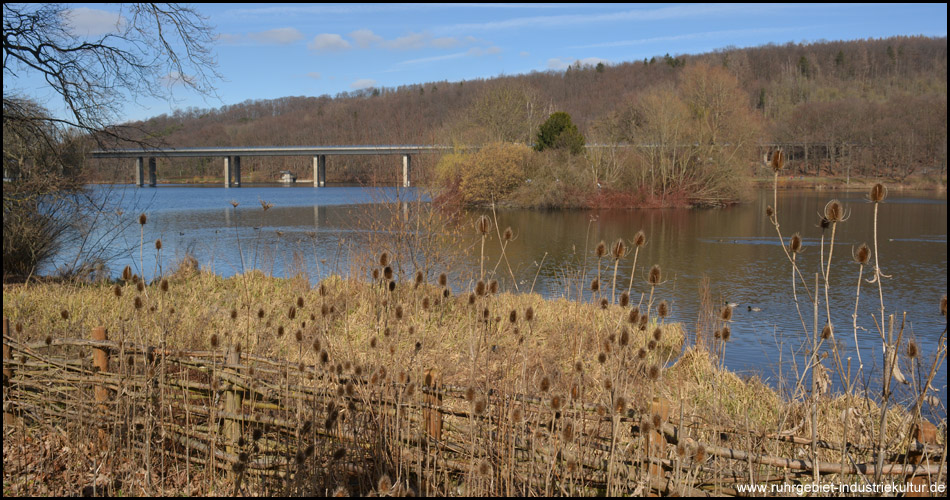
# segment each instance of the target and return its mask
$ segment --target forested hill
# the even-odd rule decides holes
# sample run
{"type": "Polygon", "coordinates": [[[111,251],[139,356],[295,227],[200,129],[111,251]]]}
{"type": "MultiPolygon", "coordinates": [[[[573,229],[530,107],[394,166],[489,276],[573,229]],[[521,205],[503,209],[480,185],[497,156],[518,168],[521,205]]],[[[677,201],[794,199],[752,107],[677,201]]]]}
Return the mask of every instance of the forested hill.
{"type": "MultiPolygon", "coordinates": [[[[947,38],[898,37],[886,39],[775,45],[744,49],[724,49],[702,55],[666,56],[612,65],[574,66],[565,71],[552,71],[457,82],[432,82],[393,88],[374,88],[328,96],[252,100],[211,110],[191,108],[136,124],[171,146],[403,144],[468,144],[499,140],[532,143],[539,123],[554,111],[567,111],[589,143],[618,142],[618,116],[650,88],[672,87],[685,67],[700,64],[723,68],[734,75],[756,114],[763,119],[761,143],[809,143],[866,148],[863,158],[877,169],[912,169],[895,175],[924,171],[946,172],[947,38]]],[[[301,159],[276,159],[251,167],[264,176],[301,159]]],[[[218,166],[208,164],[209,173],[217,173],[218,166]]],[[[833,160],[824,167],[833,171],[836,164],[833,160]]],[[[365,176],[356,169],[351,176],[365,176]]]]}

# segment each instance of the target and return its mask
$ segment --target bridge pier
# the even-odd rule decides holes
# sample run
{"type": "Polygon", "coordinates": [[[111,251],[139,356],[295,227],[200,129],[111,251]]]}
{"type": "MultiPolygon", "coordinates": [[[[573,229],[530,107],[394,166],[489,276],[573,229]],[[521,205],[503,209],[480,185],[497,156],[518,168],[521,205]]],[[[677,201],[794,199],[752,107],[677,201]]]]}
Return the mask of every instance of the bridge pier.
{"type": "Polygon", "coordinates": [[[232,186],[237,187],[241,187],[241,177],[240,156],[224,156],[224,185],[227,189],[232,186]]]}
{"type": "Polygon", "coordinates": [[[134,165],[135,179],[135,183],[138,187],[142,187],[144,184],[144,157],[136,157],[134,165]]]}
{"type": "Polygon", "coordinates": [[[313,157],[313,177],[314,187],[325,187],[326,177],[326,155],[318,155],[313,157]]]}
{"type": "Polygon", "coordinates": [[[402,171],[403,187],[410,188],[410,174],[411,160],[410,155],[406,154],[403,157],[403,173],[402,171]]]}
{"type": "Polygon", "coordinates": [[[241,187],[241,156],[233,156],[233,184],[236,187],[241,187]]]}
{"type": "Polygon", "coordinates": [[[149,156],[148,163],[149,187],[156,187],[157,182],[156,163],[156,158],[152,157],[149,156]]]}

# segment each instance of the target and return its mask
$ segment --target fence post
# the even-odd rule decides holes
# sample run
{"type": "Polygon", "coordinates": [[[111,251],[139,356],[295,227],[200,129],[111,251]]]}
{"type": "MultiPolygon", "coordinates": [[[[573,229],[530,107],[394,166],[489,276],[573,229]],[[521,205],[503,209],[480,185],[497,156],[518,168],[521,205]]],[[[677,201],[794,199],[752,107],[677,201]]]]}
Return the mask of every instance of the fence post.
{"type": "MultiPolygon", "coordinates": [[[[670,409],[670,402],[664,398],[654,397],[651,406],[651,420],[654,415],[659,416],[660,421],[660,425],[651,430],[650,440],[648,450],[648,456],[653,459],[659,460],[663,458],[663,455],[666,449],[666,438],[662,431],[662,424],[668,420],[670,409]]],[[[663,479],[665,476],[662,466],[658,463],[651,463],[648,468],[649,474],[657,479],[663,479]]]]}
{"type": "MultiPolygon", "coordinates": [[[[236,448],[241,436],[242,431],[240,420],[230,416],[224,419],[224,436],[227,441],[226,450],[229,453],[237,453],[236,448]]],[[[225,395],[225,411],[231,414],[237,414],[241,412],[242,404],[242,392],[232,384],[225,395]]],[[[228,350],[226,359],[227,365],[235,374],[239,373],[237,367],[240,363],[240,352],[235,345],[231,345],[228,350]]]]}
{"type": "MultiPolygon", "coordinates": [[[[105,348],[97,347],[94,350],[93,362],[98,373],[103,374],[109,372],[109,353],[105,348]]],[[[94,389],[94,393],[97,406],[100,412],[104,413],[108,411],[108,404],[109,392],[106,387],[97,384],[94,389]]],[[[105,327],[95,327],[92,331],[92,339],[98,341],[103,341],[107,340],[107,335],[105,327]]],[[[98,430],[99,443],[100,450],[107,447],[108,436],[106,430],[101,427],[98,430]]]]}
{"type": "Polygon", "coordinates": [[[440,392],[440,374],[437,369],[431,368],[426,371],[424,384],[427,389],[425,400],[427,406],[423,411],[424,422],[427,435],[431,438],[437,441],[441,440],[442,424],[442,415],[440,410],[442,402],[442,396],[440,392]]]}
{"type": "MultiPolygon", "coordinates": [[[[3,401],[4,407],[3,420],[4,426],[15,424],[15,417],[12,411],[8,411],[8,401],[11,397],[10,393],[12,386],[13,370],[11,366],[13,360],[10,346],[4,340],[3,347],[3,401]]],[[[9,320],[3,316],[2,332],[5,339],[9,333],[9,320]]]]}
{"type": "MultiPolygon", "coordinates": [[[[913,477],[907,476],[908,487],[912,488],[904,495],[908,497],[930,497],[935,495],[929,489],[930,481],[926,475],[918,475],[913,477]]],[[[937,429],[933,424],[928,421],[922,419],[914,428],[914,436],[917,442],[922,445],[931,445],[936,444],[936,439],[937,429]]],[[[912,465],[921,465],[923,454],[923,450],[914,450],[908,454],[908,463],[912,465]]]]}

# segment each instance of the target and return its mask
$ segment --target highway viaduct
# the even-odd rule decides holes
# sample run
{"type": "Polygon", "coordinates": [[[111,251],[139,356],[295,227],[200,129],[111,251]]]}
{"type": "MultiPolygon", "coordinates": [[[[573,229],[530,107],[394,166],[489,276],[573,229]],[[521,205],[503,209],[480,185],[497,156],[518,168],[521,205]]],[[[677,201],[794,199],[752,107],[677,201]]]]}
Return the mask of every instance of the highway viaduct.
{"type": "Polygon", "coordinates": [[[157,184],[156,167],[156,158],[209,157],[223,158],[223,175],[225,187],[239,187],[241,183],[241,158],[251,156],[305,156],[312,157],[314,187],[325,187],[326,177],[326,155],[402,155],[402,187],[410,187],[411,155],[444,151],[452,148],[444,146],[359,145],[361,146],[280,146],[234,147],[178,148],[125,149],[121,150],[93,151],[90,156],[97,159],[112,158],[132,158],[136,184],[141,187],[146,184],[146,164],[147,166],[147,184],[153,187],[157,184]]]}

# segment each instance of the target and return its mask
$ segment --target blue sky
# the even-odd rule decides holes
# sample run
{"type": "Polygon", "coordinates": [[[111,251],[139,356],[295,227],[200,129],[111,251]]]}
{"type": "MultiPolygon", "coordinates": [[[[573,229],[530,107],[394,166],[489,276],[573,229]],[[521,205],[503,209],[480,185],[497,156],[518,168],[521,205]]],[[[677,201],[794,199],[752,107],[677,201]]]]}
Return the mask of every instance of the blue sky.
{"type": "MultiPolygon", "coordinates": [[[[696,54],[729,47],[888,37],[896,35],[947,36],[947,5],[765,4],[507,4],[339,4],[197,4],[197,8],[219,32],[214,49],[224,81],[217,82],[218,101],[176,92],[177,102],[147,100],[126,105],[123,118],[131,120],[172,112],[175,107],[216,107],[252,99],[329,95],[370,87],[389,87],[434,81],[457,81],[549,70],[563,70],[572,62],[613,64],[664,55],[696,54]]],[[[114,24],[118,7],[110,4],[68,4],[76,31],[96,32],[114,24]]],[[[12,84],[29,91],[29,80],[25,77],[12,84]]],[[[6,76],[3,90],[9,90],[6,76]]]]}

